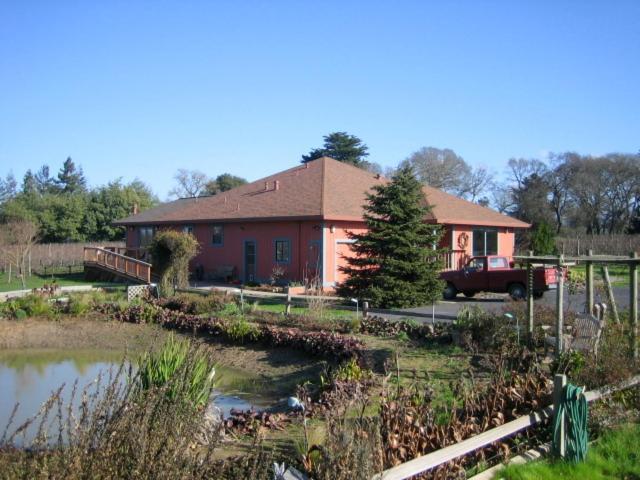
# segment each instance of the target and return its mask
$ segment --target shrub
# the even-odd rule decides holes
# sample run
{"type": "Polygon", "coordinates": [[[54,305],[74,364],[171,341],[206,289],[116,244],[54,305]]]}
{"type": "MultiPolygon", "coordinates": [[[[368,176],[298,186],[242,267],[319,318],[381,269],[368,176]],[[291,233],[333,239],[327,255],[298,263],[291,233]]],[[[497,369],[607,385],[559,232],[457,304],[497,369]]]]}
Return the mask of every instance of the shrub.
{"type": "Polygon", "coordinates": [[[220,292],[212,291],[205,295],[190,293],[181,293],[168,298],[159,300],[158,304],[163,307],[168,309],[190,314],[203,314],[214,313],[222,311],[230,301],[220,292]]]}
{"type": "Polygon", "coordinates": [[[173,292],[175,288],[184,288],[188,286],[189,268],[189,261],[198,253],[198,243],[194,236],[190,234],[171,230],[166,230],[158,233],[154,238],[149,248],[150,253],[153,259],[154,269],[160,274],[160,289],[163,295],[173,292]]]}
{"type": "Polygon", "coordinates": [[[238,343],[243,343],[246,341],[256,341],[260,335],[259,329],[254,325],[250,323],[243,317],[239,317],[232,320],[226,325],[225,332],[226,336],[231,340],[238,343]]]}
{"type": "Polygon", "coordinates": [[[491,312],[487,312],[479,307],[475,306],[473,307],[464,307],[459,310],[454,326],[454,338],[459,345],[468,350],[475,351],[485,351],[493,353],[499,352],[515,345],[516,341],[516,332],[513,325],[502,316],[491,312]]]}
{"type": "Polygon", "coordinates": [[[68,301],[67,308],[68,312],[73,315],[81,315],[85,314],[91,310],[93,305],[94,298],[90,295],[84,294],[74,295],[70,296],[68,301]]]}
{"type": "Polygon", "coordinates": [[[1,310],[4,315],[11,318],[22,319],[28,317],[50,317],[55,313],[52,304],[44,297],[37,295],[30,294],[25,296],[13,299],[2,304],[1,310]]]}

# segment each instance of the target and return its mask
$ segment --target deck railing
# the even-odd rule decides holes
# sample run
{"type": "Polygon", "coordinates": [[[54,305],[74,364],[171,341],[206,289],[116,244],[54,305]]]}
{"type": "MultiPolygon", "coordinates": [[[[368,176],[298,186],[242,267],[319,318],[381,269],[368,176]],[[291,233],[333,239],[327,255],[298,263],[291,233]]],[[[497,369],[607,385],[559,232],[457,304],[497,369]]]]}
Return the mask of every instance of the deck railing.
{"type": "Polygon", "coordinates": [[[132,247],[122,247],[109,246],[105,247],[100,247],[106,250],[122,255],[139,260],[146,261],[149,259],[148,249],[143,247],[136,248],[132,247]]]}
{"type": "Polygon", "coordinates": [[[469,258],[469,255],[463,250],[450,250],[442,254],[441,253],[442,266],[443,264],[442,271],[446,271],[457,270],[462,269],[469,258]]]}
{"type": "Polygon", "coordinates": [[[144,282],[151,283],[151,264],[123,254],[114,251],[99,247],[84,247],[84,264],[94,264],[144,282]]]}

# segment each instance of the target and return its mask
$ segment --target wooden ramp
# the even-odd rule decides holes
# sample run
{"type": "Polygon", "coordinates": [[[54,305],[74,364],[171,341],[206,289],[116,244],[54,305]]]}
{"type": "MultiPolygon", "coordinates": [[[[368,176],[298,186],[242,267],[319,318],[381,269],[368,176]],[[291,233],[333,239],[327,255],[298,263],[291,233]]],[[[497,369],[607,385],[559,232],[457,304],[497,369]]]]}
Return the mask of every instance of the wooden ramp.
{"type": "Polygon", "coordinates": [[[84,261],[85,271],[88,269],[97,269],[116,276],[131,282],[149,284],[151,283],[151,264],[135,258],[121,254],[113,250],[100,247],[84,247],[84,261]]]}

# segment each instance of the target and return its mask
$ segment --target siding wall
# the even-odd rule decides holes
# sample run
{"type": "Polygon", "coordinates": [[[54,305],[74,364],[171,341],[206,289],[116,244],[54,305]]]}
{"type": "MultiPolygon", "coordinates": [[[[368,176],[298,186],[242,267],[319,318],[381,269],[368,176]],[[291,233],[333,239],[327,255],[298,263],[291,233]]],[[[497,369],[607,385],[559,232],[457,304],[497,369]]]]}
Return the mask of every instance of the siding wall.
{"type": "MultiPolygon", "coordinates": [[[[305,276],[313,275],[314,266],[318,263],[316,256],[321,250],[322,227],[320,222],[293,221],[289,222],[264,222],[224,223],[224,236],[222,246],[212,245],[212,224],[193,224],[193,232],[200,245],[200,251],[191,263],[191,269],[202,264],[206,278],[210,278],[218,267],[225,266],[233,266],[236,279],[244,279],[244,248],[246,239],[256,241],[256,281],[268,281],[275,265],[275,240],[288,240],[290,245],[290,255],[289,262],[281,265],[285,271],[285,278],[294,281],[302,281],[305,276]]],[[[133,247],[139,246],[137,228],[127,236],[128,246],[133,247]]],[[[181,230],[184,225],[172,225],[159,227],[181,230]]]]}
{"type": "MultiPolygon", "coordinates": [[[[324,287],[330,287],[343,280],[343,275],[338,269],[345,264],[345,258],[351,255],[348,232],[361,233],[365,231],[364,222],[348,222],[338,221],[332,222],[290,221],[288,222],[266,222],[224,223],[224,244],[220,246],[212,245],[212,233],[211,224],[194,224],[194,233],[200,244],[200,252],[192,262],[191,267],[203,266],[206,277],[210,277],[217,267],[229,265],[235,267],[235,278],[244,280],[244,240],[254,240],[256,244],[256,281],[268,281],[275,264],[275,239],[287,239],[290,243],[290,262],[281,266],[285,269],[285,280],[302,281],[316,275],[316,265],[322,264],[324,287]]],[[[440,247],[461,250],[457,240],[465,232],[468,236],[469,240],[465,250],[470,257],[473,251],[473,227],[464,225],[446,225],[440,247]]],[[[515,238],[513,229],[498,228],[498,255],[513,256],[515,238]]],[[[128,228],[127,235],[127,247],[138,247],[138,228],[128,228]]],[[[184,225],[161,227],[181,230],[184,225]]]]}

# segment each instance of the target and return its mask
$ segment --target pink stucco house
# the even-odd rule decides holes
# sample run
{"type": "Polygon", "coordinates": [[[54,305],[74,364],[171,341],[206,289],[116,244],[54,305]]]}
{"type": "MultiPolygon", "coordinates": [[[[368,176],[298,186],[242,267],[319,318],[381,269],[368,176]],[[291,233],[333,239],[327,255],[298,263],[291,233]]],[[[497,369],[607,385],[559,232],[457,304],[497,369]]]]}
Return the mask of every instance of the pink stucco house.
{"type": "MultiPolygon", "coordinates": [[[[374,184],[388,181],[379,176],[326,157],[324,157],[214,196],[180,199],[120,220],[114,224],[126,227],[126,243],[129,250],[144,249],[158,229],[171,228],[191,232],[200,242],[200,251],[191,266],[207,278],[243,281],[267,281],[276,267],[284,272],[283,280],[302,281],[317,277],[328,289],[344,278],[339,268],[350,253],[348,231],[362,232],[366,227],[362,217],[366,194],[374,184]]],[[[432,214],[425,221],[445,225],[442,246],[450,250],[444,261],[446,269],[457,268],[471,255],[492,254],[513,255],[515,229],[529,228],[528,224],[430,187],[424,187],[426,201],[432,208],[432,214]]]]}

